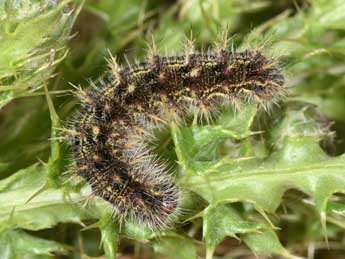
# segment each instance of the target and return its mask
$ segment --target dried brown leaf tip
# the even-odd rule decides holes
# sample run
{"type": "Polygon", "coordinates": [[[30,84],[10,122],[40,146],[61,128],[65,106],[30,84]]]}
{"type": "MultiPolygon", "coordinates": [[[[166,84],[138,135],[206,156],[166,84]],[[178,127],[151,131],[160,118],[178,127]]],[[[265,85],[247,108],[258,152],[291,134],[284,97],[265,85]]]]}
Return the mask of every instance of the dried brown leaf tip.
{"type": "Polygon", "coordinates": [[[270,102],[285,94],[284,77],[275,59],[265,56],[258,50],[232,51],[226,48],[226,44],[218,44],[214,53],[204,53],[195,51],[192,40],[187,42],[183,56],[159,56],[154,45],[150,48],[146,62],[121,68],[112,56],[108,60],[110,71],[100,80],[92,85],[92,89],[85,91],[80,90],[77,95],[81,102],[81,110],[71,123],[71,131],[78,133],[69,135],[75,160],[76,173],[83,177],[91,186],[94,194],[110,202],[119,218],[138,221],[155,229],[164,229],[175,220],[179,212],[181,197],[181,191],[168,174],[166,168],[154,155],[145,141],[152,136],[151,129],[167,121],[166,110],[175,115],[170,118],[182,117],[192,108],[199,116],[206,116],[221,105],[240,101],[249,102],[270,102]]]}

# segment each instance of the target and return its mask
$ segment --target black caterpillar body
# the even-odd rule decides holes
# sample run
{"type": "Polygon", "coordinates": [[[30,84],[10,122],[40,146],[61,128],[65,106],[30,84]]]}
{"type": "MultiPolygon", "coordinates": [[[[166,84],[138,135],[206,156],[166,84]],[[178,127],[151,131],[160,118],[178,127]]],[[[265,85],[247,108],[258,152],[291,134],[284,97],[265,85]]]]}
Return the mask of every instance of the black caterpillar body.
{"type": "Polygon", "coordinates": [[[121,219],[130,219],[141,222],[153,228],[165,228],[177,217],[182,192],[167,173],[164,166],[159,163],[145,143],[150,128],[165,120],[164,110],[181,116],[192,107],[201,114],[205,111],[210,111],[223,103],[231,103],[236,100],[269,101],[284,94],[284,78],[275,60],[264,56],[259,50],[235,51],[219,48],[214,54],[195,53],[192,47],[187,47],[184,56],[161,57],[152,51],[145,62],[120,69],[112,57],[109,63],[110,71],[88,91],[79,90],[77,94],[81,101],[81,110],[73,122],[72,128],[68,130],[76,165],[77,174],[83,177],[91,186],[94,194],[110,202],[121,219]]]}

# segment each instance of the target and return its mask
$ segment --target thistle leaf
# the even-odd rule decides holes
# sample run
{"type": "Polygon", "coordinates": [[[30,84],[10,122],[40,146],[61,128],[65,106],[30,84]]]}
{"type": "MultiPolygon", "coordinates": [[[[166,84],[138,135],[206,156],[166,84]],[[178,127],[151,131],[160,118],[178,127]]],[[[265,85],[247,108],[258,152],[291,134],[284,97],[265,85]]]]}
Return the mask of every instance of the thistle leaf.
{"type": "Polygon", "coordinates": [[[52,1],[39,1],[25,0],[23,1],[2,1],[2,5],[0,5],[0,39],[0,109],[15,97],[25,95],[43,86],[43,83],[51,77],[54,69],[54,65],[60,62],[64,57],[67,54],[65,44],[74,21],[73,16],[66,6],[72,1],[66,0],[59,3],[52,1]]]}
{"type": "Polygon", "coordinates": [[[0,233],[0,244],[1,258],[5,259],[9,259],[22,258],[30,256],[30,258],[54,258],[54,253],[58,252],[61,253],[65,253],[72,248],[54,241],[52,241],[36,237],[28,234],[24,231],[20,230],[8,230],[0,233]]]}
{"type": "Polygon", "coordinates": [[[154,248],[155,252],[160,254],[167,258],[172,259],[190,259],[197,258],[196,249],[193,243],[193,240],[189,238],[176,234],[172,234],[168,235],[159,237],[159,239],[154,242],[154,248]]]}
{"type": "Polygon", "coordinates": [[[52,227],[61,222],[72,222],[80,224],[86,216],[82,209],[81,204],[76,204],[84,200],[85,196],[71,192],[67,195],[63,189],[45,188],[47,180],[47,170],[45,166],[36,164],[28,168],[21,170],[0,182],[0,231],[15,227],[30,230],[39,230],[52,227]]]}

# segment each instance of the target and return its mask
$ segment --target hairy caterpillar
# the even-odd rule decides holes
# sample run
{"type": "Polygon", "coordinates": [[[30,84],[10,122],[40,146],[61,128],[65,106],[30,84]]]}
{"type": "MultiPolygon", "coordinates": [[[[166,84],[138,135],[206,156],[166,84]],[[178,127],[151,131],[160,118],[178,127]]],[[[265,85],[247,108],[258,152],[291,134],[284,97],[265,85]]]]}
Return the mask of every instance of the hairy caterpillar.
{"type": "Polygon", "coordinates": [[[109,59],[110,71],[96,83],[92,83],[92,89],[85,91],[79,89],[77,95],[81,102],[81,110],[74,119],[68,135],[76,163],[77,174],[83,177],[91,186],[94,194],[110,202],[121,219],[132,219],[143,223],[153,228],[164,228],[172,222],[178,213],[181,196],[179,188],[167,173],[164,165],[159,163],[144,141],[150,134],[148,128],[161,123],[165,120],[163,109],[182,116],[191,108],[203,116],[220,104],[229,103],[243,99],[251,101],[269,101],[284,94],[284,78],[275,59],[266,57],[259,50],[231,51],[219,44],[214,53],[195,52],[190,41],[186,46],[184,56],[159,57],[154,47],[149,52],[147,59],[142,63],[120,68],[113,57],[109,59]]]}

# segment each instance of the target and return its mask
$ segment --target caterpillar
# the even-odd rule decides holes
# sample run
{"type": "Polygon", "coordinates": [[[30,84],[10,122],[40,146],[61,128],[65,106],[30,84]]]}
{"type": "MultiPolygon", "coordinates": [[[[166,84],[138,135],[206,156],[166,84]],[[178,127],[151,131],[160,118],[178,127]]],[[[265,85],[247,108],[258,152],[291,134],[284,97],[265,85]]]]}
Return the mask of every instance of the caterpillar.
{"type": "Polygon", "coordinates": [[[109,70],[101,79],[91,84],[91,90],[79,89],[76,94],[80,100],[81,107],[79,112],[72,121],[68,136],[72,149],[77,174],[85,179],[91,186],[93,193],[111,203],[120,219],[128,219],[142,223],[154,229],[164,229],[174,222],[179,213],[181,200],[181,190],[168,173],[164,164],[159,162],[145,141],[150,135],[150,129],[165,123],[165,110],[183,117],[191,107],[203,116],[217,108],[220,104],[231,103],[238,100],[253,101],[271,101],[283,95],[285,91],[283,74],[276,59],[267,57],[258,49],[241,51],[230,50],[222,44],[218,44],[214,52],[205,53],[195,51],[191,41],[186,46],[184,54],[180,56],[160,56],[153,45],[145,61],[120,68],[113,56],[108,59],[109,70]]]}

